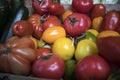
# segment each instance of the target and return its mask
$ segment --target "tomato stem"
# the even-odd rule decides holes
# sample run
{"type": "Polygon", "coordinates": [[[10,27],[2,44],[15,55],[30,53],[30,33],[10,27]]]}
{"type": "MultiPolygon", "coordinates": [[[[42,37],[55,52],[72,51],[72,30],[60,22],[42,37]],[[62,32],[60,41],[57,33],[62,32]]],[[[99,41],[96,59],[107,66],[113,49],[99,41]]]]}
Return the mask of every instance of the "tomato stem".
{"type": "Polygon", "coordinates": [[[47,60],[48,59],[54,54],[50,54],[48,55],[44,55],[40,56],[43,57],[41,58],[47,60]]]}
{"type": "Polygon", "coordinates": [[[78,21],[79,20],[77,20],[74,18],[70,18],[69,21],[70,19],[70,23],[73,27],[74,25],[74,23],[78,21]]]}
{"type": "Polygon", "coordinates": [[[3,54],[7,54],[12,50],[9,48],[10,47],[6,48],[5,49],[0,51],[0,55],[3,54]]]}

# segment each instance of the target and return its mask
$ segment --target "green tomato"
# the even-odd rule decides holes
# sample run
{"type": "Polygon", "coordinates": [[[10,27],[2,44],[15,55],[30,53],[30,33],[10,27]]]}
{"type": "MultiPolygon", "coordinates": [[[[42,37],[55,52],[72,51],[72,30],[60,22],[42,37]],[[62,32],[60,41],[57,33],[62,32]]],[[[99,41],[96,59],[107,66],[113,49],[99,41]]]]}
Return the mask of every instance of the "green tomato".
{"type": "Polygon", "coordinates": [[[85,39],[91,40],[92,41],[96,43],[96,36],[90,32],[86,32],[85,35],[85,39]]]}
{"type": "Polygon", "coordinates": [[[61,57],[65,60],[70,60],[74,55],[75,48],[73,43],[72,40],[66,37],[64,37],[57,39],[53,44],[52,48],[52,52],[55,54],[59,55],[61,57]]]}

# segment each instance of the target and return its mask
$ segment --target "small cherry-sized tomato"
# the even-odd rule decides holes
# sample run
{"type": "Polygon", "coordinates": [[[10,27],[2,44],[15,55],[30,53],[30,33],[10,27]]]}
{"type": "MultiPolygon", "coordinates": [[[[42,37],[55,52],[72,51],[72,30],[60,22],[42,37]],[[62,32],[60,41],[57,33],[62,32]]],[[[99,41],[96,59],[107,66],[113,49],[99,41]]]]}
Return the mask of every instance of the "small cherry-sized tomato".
{"type": "Polygon", "coordinates": [[[65,37],[66,35],[65,29],[61,26],[54,26],[56,27],[51,27],[46,29],[43,33],[42,35],[42,39],[46,42],[51,44],[52,43],[56,40],[61,37],[65,37]]]}

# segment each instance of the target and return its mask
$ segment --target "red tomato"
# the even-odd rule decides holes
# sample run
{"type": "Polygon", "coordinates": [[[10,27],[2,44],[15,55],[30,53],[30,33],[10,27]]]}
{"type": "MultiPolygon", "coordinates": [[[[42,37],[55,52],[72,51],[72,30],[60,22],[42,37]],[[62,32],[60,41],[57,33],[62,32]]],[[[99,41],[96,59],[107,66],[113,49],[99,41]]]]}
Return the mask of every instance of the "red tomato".
{"type": "Polygon", "coordinates": [[[31,14],[33,15],[29,16],[28,21],[30,23],[33,25],[33,36],[37,38],[38,40],[41,36],[43,31],[42,26],[43,20],[45,19],[41,18],[43,17],[38,14],[31,14]]]}
{"type": "Polygon", "coordinates": [[[90,15],[90,16],[92,20],[97,17],[104,17],[106,13],[106,6],[103,4],[94,4],[94,5],[91,10],[90,15]]]}
{"type": "Polygon", "coordinates": [[[61,6],[61,4],[56,2],[52,2],[49,6],[48,9],[51,14],[54,15],[59,16],[57,15],[62,15],[64,12],[64,8],[62,4],[61,6]]]}
{"type": "Polygon", "coordinates": [[[51,53],[51,49],[49,48],[40,48],[36,49],[35,53],[38,58],[40,57],[38,56],[45,55],[51,53]]]}
{"type": "Polygon", "coordinates": [[[108,75],[109,77],[110,71],[110,67],[106,61],[101,57],[97,55],[91,55],[86,57],[82,60],[77,62],[75,69],[75,72],[77,80],[94,80],[92,79],[97,80],[107,80],[108,75]]]}
{"type": "Polygon", "coordinates": [[[22,20],[15,22],[12,26],[12,30],[13,34],[14,34],[21,37],[29,35],[32,35],[33,31],[33,27],[32,24],[31,24],[24,20],[22,20]]]}
{"type": "Polygon", "coordinates": [[[41,15],[46,14],[44,13],[48,13],[48,9],[47,11],[48,6],[52,3],[52,0],[32,0],[32,6],[35,12],[41,15]]]}
{"type": "Polygon", "coordinates": [[[90,19],[87,15],[78,13],[72,13],[72,14],[68,16],[65,20],[63,24],[66,31],[70,36],[75,37],[79,36],[80,35],[90,28],[91,24],[91,20],[90,19]]]}
{"type": "Polygon", "coordinates": [[[77,12],[82,13],[86,13],[90,11],[93,5],[93,0],[73,0],[72,3],[72,8],[76,10],[77,12]]]}
{"type": "Polygon", "coordinates": [[[103,20],[103,22],[100,30],[102,31],[105,30],[114,30],[119,27],[120,27],[120,16],[118,12],[119,11],[111,10],[113,11],[109,11],[105,16],[103,20]]]}
{"type": "Polygon", "coordinates": [[[61,26],[62,25],[57,16],[49,15],[48,19],[45,21],[44,22],[42,26],[43,28],[43,30],[45,30],[49,27],[57,26],[61,26]]]}
{"type": "Polygon", "coordinates": [[[62,78],[64,74],[64,70],[65,66],[64,64],[64,60],[60,57],[51,53],[52,54],[44,55],[43,55],[33,63],[32,70],[32,74],[37,77],[49,79],[55,79],[56,80],[62,78]]]}

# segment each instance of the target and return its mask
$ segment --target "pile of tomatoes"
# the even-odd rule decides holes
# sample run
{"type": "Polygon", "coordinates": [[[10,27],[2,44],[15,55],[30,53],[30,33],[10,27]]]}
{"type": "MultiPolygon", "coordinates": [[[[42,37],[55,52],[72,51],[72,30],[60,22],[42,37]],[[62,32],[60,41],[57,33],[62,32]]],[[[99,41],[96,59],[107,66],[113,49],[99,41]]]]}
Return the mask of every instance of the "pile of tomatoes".
{"type": "MultiPolygon", "coordinates": [[[[72,59],[76,61],[74,70],[73,71],[75,78],[73,79],[82,80],[87,80],[91,79],[100,80],[106,80],[110,74],[111,72],[111,67],[107,60],[105,59],[100,55],[99,54],[99,50],[97,46],[97,39],[102,38],[100,37],[113,36],[119,36],[120,24],[119,26],[120,16],[118,19],[119,13],[118,11],[111,11],[107,16],[105,5],[101,4],[93,4],[93,0],[72,0],[72,4],[70,9],[66,10],[62,4],[55,2],[51,0],[32,0],[32,6],[34,11],[32,15],[29,16],[28,20],[22,20],[15,22],[12,26],[12,30],[14,35],[10,38],[9,38],[5,44],[1,44],[0,47],[0,62],[2,65],[0,64],[0,71],[3,72],[15,74],[20,75],[27,75],[31,74],[36,77],[42,78],[59,80],[64,77],[66,67],[65,63],[70,60],[72,60],[72,59]],[[113,16],[116,20],[112,22],[114,23],[109,24],[106,22],[110,22],[111,21],[107,19],[113,18],[113,16]],[[108,31],[104,32],[104,30],[111,30],[113,31],[108,31]],[[103,24],[102,24],[105,17],[105,23],[103,24]],[[111,28],[111,24],[112,26],[114,25],[115,26],[111,28]],[[111,34],[109,35],[109,33],[113,33],[111,34]]],[[[74,75],[70,75],[68,76],[72,76],[74,75]]]]}

